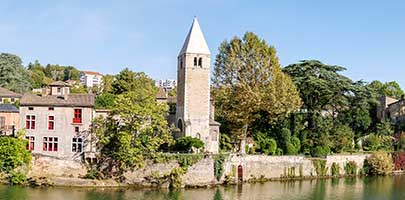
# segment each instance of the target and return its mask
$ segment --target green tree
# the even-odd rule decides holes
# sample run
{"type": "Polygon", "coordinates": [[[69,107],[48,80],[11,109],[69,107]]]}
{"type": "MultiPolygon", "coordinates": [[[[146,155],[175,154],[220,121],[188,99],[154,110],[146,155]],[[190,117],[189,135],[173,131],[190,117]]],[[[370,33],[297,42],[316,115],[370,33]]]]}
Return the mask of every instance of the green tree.
{"type": "Polygon", "coordinates": [[[3,87],[11,90],[17,92],[22,93],[27,91],[31,89],[31,84],[28,71],[22,66],[22,61],[18,56],[11,54],[5,53],[1,53],[0,56],[0,87],[3,87]]]}
{"type": "Polygon", "coordinates": [[[30,73],[32,82],[32,87],[35,88],[42,88],[40,87],[44,86],[44,81],[45,75],[44,68],[37,60],[33,63],[29,63],[28,65],[28,69],[30,73]]]}
{"type": "Polygon", "coordinates": [[[64,78],[63,80],[65,81],[70,80],[74,80],[79,81],[80,72],[79,70],[72,66],[68,66],[64,68],[64,78]]]}
{"type": "Polygon", "coordinates": [[[74,86],[70,88],[70,93],[75,94],[73,93],[80,94],[84,94],[88,93],[88,91],[86,87],[82,85],[74,85],[74,86]]]}
{"type": "Polygon", "coordinates": [[[31,160],[31,153],[25,149],[27,148],[26,147],[27,141],[22,139],[9,137],[0,137],[0,171],[2,172],[9,173],[16,168],[25,164],[25,165],[29,165],[29,164],[31,160]]]}
{"type": "Polygon", "coordinates": [[[397,82],[393,81],[392,81],[384,84],[383,89],[384,95],[399,99],[403,97],[404,94],[400,86],[397,82]]]}
{"type": "Polygon", "coordinates": [[[114,75],[107,75],[109,74],[102,76],[102,84],[101,89],[102,93],[112,93],[113,91],[112,85],[115,77],[114,75]]]}
{"type": "Polygon", "coordinates": [[[65,77],[65,69],[64,67],[59,65],[55,65],[47,64],[44,71],[45,71],[45,75],[49,78],[50,78],[55,81],[63,81],[65,77]]]}
{"type": "Polygon", "coordinates": [[[99,146],[101,153],[105,160],[109,160],[122,172],[127,169],[135,167],[139,167],[143,165],[145,159],[156,156],[157,151],[160,145],[172,142],[171,131],[165,118],[169,107],[166,104],[158,103],[155,98],[157,90],[153,87],[153,82],[147,75],[134,77],[133,81],[139,83],[138,87],[131,88],[131,91],[118,95],[115,100],[115,106],[112,110],[111,116],[107,119],[95,121],[94,131],[99,139],[99,146]],[[148,81],[142,81],[145,77],[149,79],[148,81]]]}
{"type": "Polygon", "coordinates": [[[224,127],[222,130],[229,130],[232,137],[237,138],[239,144],[238,146],[240,151],[244,150],[244,141],[251,132],[253,123],[264,115],[270,124],[284,118],[299,108],[301,104],[297,89],[289,77],[281,71],[275,48],[269,45],[263,40],[253,33],[247,32],[242,39],[235,36],[230,42],[225,41],[220,45],[218,54],[216,57],[213,80],[212,96],[214,97],[218,119],[224,127]]]}
{"type": "Polygon", "coordinates": [[[148,77],[145,73],[141,72],[134,72],[130,70],[127,68],[123,69],[118,75],[115,76],[115,80],[112,83],[112,93],[116,95],[125,93],[131,91],[137,90],[137,88],[142,87],[146,87],[148,88],[144,88],[146,92],[147,90],[151,96],[154,92],[155,96],[152,97],[156,96],[157,89],[154,85],[154,81],[148,77]]]}
{"type": "Polygon", "coordinates": [[[114,103],[115,95],[108,93],[102,93],[102,94],[97,96],[95,100],[95,107],[97,108],[112,109],[114,107],[114,103]]]}

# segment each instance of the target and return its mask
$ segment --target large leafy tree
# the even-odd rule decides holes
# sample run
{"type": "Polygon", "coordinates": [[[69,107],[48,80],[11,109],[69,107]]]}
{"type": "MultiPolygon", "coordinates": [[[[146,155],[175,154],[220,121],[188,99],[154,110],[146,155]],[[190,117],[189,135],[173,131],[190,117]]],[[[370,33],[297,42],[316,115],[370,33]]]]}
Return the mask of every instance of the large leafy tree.
{"type": "Polygon", "coordinates": [[[27,91],[31,88],[31,84],[28,72],[26,70],[23,66],[22,64],[22,60],[17,56],[12,54],[5,53],[1,53],[0,56],[0,87],[4,87],[13,91],[22,93],[27,91]]]}
{"type": "MultiPolygon", "coordinates": [[[[164,143],[170,143],[172,140],[169,127],[165,117],[168,111],[168,107],[166,104],[158,103],[155,98],[157,91],[151,79],[145,75],[134,77],[132,80],[138,83],[137,87],[133,87],[130,91],[117,95],[115,102],[115,106],[112,110],[111,116],[107,119],[99,121],[95,125],[97,134],[99,138],[99,145],[102,155],[121,171],[135,167],[139,167],[143,165],[145,159],[155,156],[160,145],[164,143]],[[149,81],[141,81],[146,79],[147,77],[149,81]]],[[[138,74],[128,70],[126,71],[131,74],[138,74]]]]}
{"type": "Polygon", "coordinates": [[[266,117],[268,123],[273,123],[280,119],[285,117],[290,113],[295,111],[300,107],[301,103],[298,92],[290,77],[281,71],[275,48],[269,45],[263,40],[253,33],[247,32],[243,38],[235,37],[229,42],[225,41],[220,45],[218,54],[216,58],[214,72],[212,94],[215,99],[218,119],[222,124],[223,128],[222,131],[226,130],[239,142],[239,151],[244,149],[243,142],[246,137],[251,134],[253,123],[257,120],[266,117]]]}
{"type": "Polygon", "coordinates": [[[307,124],[306,130],[301,135],[301,139],[304,143],[305,151],[311,151],[316,150],[315,154],[319,154],[322,150],[322,154],[327,153],[331,145],[331,141],[329,139],[329,134],[333,133],[339,124],[338,115],[348,109],[350,105],[350,97],[353,93],[353,82],[348,78],[339,73],[345,70],[345,68],[340,66],[323,64],[322,62],[315,60],[304,60],[296,64],[289,65],[282,70],[291,76],[294,82],[299,88],[301,97],[304,103],[300,114],[305,116],[305,120],[303,122],[307,124]]]}
{"type": "Polygon", "coordinates": [[[404,93],[400,86],[397,82],[394,81],[383,83],[377,80],[373,81],[367,86],[374,92],[379,96],[388,96],[399,99],[403,97],[404,93]]]}
{"type": "MultiPolygon", "coordinates": [[[[154,95],[151,93],[156,93],[157,89],[154,85],[154,81],[148,77],[145,73],[141,72],[134,72],[130,70],[127,68],[123,69],[118,75],[115,76],[115,80],[113,81],[111,87],[113,95],[114,94],[119,95],[117,94],[122,94],[127,92],[137,90],[137,88],[142,87],[146,87],[145,90],[151,92],[150,95],[154,95]]],[[[157,95],[153,96],[154,97],[157,95]]]]}

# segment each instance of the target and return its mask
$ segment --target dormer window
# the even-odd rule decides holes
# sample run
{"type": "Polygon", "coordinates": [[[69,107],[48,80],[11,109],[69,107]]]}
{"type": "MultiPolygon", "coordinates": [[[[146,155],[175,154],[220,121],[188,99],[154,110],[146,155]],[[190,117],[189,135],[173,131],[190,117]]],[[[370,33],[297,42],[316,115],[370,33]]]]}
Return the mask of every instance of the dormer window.
{"type": "Polygon", "coordinates": [[[198,66],[201,67],[202,67],[202,58],[199,58],[198,61],[198,66]]]}
{"type": "Polygon", "coordinates": [[[197,57],[194,57],[194,66],[197,66],[197,57]]]}

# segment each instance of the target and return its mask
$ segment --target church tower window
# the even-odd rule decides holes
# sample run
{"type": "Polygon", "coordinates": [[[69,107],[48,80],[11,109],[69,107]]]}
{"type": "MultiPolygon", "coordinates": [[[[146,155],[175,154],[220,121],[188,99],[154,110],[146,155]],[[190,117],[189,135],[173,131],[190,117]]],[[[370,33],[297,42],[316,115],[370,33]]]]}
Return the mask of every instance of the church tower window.
{"type": "Polygon", "coordinates": [[[194,66],[197,66],[197,57],[194,57],[194,66]]]}
{"type": "Polygon", "coordinates": [[[199,58],[198,62],[198,66],[201,67],[202,67],[202,58],[199,58]]]}

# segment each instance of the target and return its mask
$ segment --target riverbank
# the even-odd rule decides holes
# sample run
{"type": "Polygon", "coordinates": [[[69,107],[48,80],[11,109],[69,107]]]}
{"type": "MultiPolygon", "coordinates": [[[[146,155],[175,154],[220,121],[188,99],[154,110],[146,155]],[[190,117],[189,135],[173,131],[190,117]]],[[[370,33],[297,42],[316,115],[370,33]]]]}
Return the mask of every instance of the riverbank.
{"type": "Polygon", "coordinates": [[[74,161],[61,160],[49,157],[34,157],[32,161],[32,167],[27,176],[35,183],[35,180],[47,179],[46,184],[57,186],[80,187],[152,187],[165,188],[169,187],[175,177],[180,184],[179,187],[207,187],[224,184],[233,184],[239,182],[256,182],[286,180],[291,180],[310,179],[335,176],[355,176],[360,174],[363,167],[364,161],[370,154],[331,155],[324,158],[307,158],[303,156],[280,156],[250,155],[230,154],[223,156],[222,160],[217,156],[206,155],[194,164],[185,167],[175,160],[166,160],[159,163],[149,161],[144,168],[128,171],[123,174],[124,179],[120,182],[113,180],[101,180],[83,179],[87,173],[87,167],[80,162],[74,161]],[[187,169],[181,173],[174,173],[181,169],[187,169]]]}

